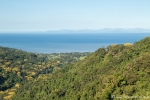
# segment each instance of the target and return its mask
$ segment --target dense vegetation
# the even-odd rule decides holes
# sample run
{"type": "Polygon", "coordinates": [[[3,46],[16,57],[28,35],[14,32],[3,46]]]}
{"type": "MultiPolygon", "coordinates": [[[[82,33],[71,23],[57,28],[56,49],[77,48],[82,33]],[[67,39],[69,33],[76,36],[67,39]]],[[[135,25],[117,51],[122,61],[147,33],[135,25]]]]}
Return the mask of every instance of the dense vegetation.
{"type": "MultiPolygon", "coordinates": [[[[111,45],[106,48],[101,48],[84,59],[75,63],[64,64],[66,66],[59,70],[55,70],[52,74],[46,74],[41,77],[43,78],[34,77],[32,80],[34,81],[27,81],[20,84],[20,88],[17,88],[16,92],[13,96],[12,100],[119,100],[117,99],[126,100],[132,100],[136,99],[141,100],[150,99],[150,86],[149,82],[150,72],[150,37],[147,37],[140,41],[132,45],[128,43],[127,44],[111,45]]],[[[15,80],[18,81],[20,80],[15,80]]]]}
{"type": "Polygon", "coordinates": [[[24,52],[25,51],[9,48],[0,47],[0,100],[4,97],[6,98],[4,99],[9,99],[13,95],[20,85],[21,84],[31,81],[33,81],[33,79],[39,79],[44,78],[43,74],[51,74],[52,72],[57,70],[61,68],[66,64],[72,63],[84,58],[90,54],[89,52],[81,53],[76,52],[72,53],[67,53],[55,54],[57,53],[51,54],[39,54],[24,52]]]}

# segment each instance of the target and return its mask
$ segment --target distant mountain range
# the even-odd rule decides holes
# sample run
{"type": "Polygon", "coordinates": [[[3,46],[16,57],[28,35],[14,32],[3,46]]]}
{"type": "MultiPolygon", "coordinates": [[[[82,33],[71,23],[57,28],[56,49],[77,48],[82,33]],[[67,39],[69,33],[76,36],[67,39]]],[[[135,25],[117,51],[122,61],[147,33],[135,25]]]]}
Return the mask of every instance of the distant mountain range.
{"type": "Polygon", "coordinates": [[[46,33],[150,33],[150,29],[146,29],[138,28],[130,29],[116,28],[113,29],[109,28],[106,28],[102,29],[98,29],[96,30],[92,29],[88,29],[74,30],[65,29],[61,30],[55,30],[51,31],[50,29],[50,31],[46,31],[46,33]]]}

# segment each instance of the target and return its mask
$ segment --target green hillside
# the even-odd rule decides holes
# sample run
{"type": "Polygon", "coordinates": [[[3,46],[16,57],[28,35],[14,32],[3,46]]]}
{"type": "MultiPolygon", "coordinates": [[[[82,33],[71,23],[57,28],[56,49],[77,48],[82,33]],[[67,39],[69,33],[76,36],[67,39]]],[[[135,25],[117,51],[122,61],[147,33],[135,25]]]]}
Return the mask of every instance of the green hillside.
{"type": "Polygon", "coordinates": [[[51,73],[60,69],[67,64],[75,62],[79,60],[81,59],[79,58],[83,58],[90,54],[91,53],[85,52],[87,53],[76,53],[78,52],[72,53],[66,53],[56,54],[58,53],[50,54],[39,54],[31,53],[20,50],[14,49],[12,48],[0,47],[0,100],[4,98],[5,100],[9,99],[14,95],[16,91],[20,86],[20,85],[30,81],[34,81],[39,79],[43,79],[51,75],[51,73]],[[45,75],[46,73],[46,77],[45,75]]]}
{"type": "Polygon", "coordinates": [[[150,79],[149,81],[150,73],[150,37],[147,37],[142,40],[133,44],[134,45],[128,44],[130,43],[115,45],[116,44],[111,45],[106,48],[101,48],[84,59],[75,63],[71,63],[66,65],[62,69],[54,71],[52,74],[48,74],[42,75],[42,78],[33,77],[33,81],[28,81],[20,84],[20,88],[17,89],[13,96],[12,100],[121,100],[150,100],[150,79]]]}

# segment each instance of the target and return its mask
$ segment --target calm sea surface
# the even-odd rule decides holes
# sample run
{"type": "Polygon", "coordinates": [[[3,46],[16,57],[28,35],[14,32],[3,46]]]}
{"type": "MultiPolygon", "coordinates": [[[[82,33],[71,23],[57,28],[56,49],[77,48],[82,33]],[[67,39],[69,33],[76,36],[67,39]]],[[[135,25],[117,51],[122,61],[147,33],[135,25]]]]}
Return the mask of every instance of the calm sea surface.
{"type": "Polygon", "coordinates": [[[19,49],[30,52],[43,53],[50,53],[69,52],[93,52],[99,48],[103,46],[105,47],[111,44],[122,44],[128,42],[133,43],[142,39],[147,36],[150,36],[150,34],[146,33],[134,33],[128,34],[130,33],[125,34],[121,33],[119,34],[111,33],[107,34],[109,33],[91,34],[50,34],[28,34],[30,33],[24,34],[15,34],[1,33],[0,36],[0,46],[14,48],[19,49]]]}

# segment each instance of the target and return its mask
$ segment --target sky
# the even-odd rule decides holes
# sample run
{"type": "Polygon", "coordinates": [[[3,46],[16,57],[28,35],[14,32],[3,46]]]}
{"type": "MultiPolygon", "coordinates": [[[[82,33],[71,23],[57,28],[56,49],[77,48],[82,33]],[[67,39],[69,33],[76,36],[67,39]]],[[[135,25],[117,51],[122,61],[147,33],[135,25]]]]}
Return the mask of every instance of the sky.
{"type": "Polygon", "coordinates": [[[72,30],[89,29],[93,29],[114,28],[139,28],[150,29],[150,0],[0,0],[0,32],[22,31],[40,31],[57,30],[68,29],[72,30]]]}

